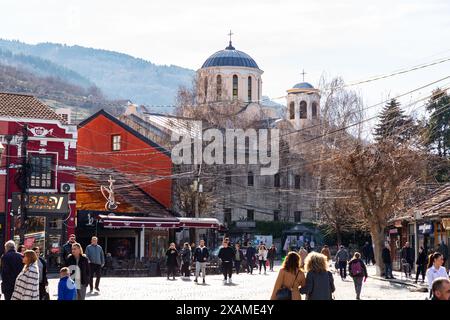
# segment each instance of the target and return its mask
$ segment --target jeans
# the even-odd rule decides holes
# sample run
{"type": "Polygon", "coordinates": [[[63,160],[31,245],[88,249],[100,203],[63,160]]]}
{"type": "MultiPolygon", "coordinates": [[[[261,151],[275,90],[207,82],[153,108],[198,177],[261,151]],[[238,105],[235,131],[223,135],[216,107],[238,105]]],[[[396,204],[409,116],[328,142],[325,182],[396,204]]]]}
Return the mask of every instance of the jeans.
{"type": "Polygon", "coordinates": [[[239,274],[240,270],[241,261],[235,261],[234,266],[235,264],[236,274],[239,274]]]}
{"type": "Polygon", "coordinates": [[[259,272],[261,272],[262,267],[264,267],[264,271],[266,274],[266,260],[259,260],[259,272]]]}
{"type": "Polygon", "coordinates": [[[95,288],[98,289],[99,287],[100,280],[101,276],[101,265],[92,263],[90,263],[90,280],[89,284],[91,292],[93,289],[93,282],[94,274],[96,277],[95,288]]]}
{"type": "Polygon", "coordinates": [[[385,266],[385,277],[388,278],[393,278],[392,269],[392,263],[386,263],[384,264],[385,266]]]}
{"type": "Polygon", "coordinates": [[[77,300],[85,300],[87,287],[86,285],[81,285],[80,289],[77,289],[77,300]]]}
{"type": "Polygon", "coordinates": [[[353,277],[353,280],[355,288],[356,296],[358,300],[360,297],[364,277],[353,277]]]}
{"type": "Polygon", "coordinates": [[[206,273],[206,262],[198,262],[197,260],[196,264],[195,275],[196,279],[198,278],[200,271],[201,271],[203,279],[205,279],[206,273]]]}
{"type": "Polygon", "coordinates": [[[233,263],[231,262],[222,262],[222,269],[224,277],[224,280],[227,280],[227,277],[232,278],[232,273],[233,263]]]}
{"type": "Polygon", "coordinates": [[[347,275],[346,270],[347,266],[347,262],[345,261],[339,261],[338,264],[340,275],[342,279],[345,279],[347,275]]]}
{"type": "Polygon", "coordinates": [[[426,269],[425,265],[417,265],[416,276],[416,281],[417,283],[420,273],[422,277],[422,281],[426,280],[425,279],[426,269]]]}
{"type": "Polygon", "coordinates": [[[270,269],[272,271],[273,271],[274,265],[274,259],[269,259],[270,269]]]}

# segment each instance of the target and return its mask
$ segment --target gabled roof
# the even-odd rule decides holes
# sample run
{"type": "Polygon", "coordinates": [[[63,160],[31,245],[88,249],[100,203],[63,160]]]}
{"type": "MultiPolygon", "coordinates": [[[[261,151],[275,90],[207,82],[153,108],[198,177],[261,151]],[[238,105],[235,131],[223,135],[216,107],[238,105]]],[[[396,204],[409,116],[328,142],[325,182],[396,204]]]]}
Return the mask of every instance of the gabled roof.
{"type": "Polygon", "coordinates": [[[65,123],[62,117],[56,114],[55,111],[48,106],[43,103],[35,97],[31,95],[14,93],[4,93],[0,92],[0,116],[34,119],[56,120],[65,123]]]}
{"type": "Polygon", "coordinates": [[[92,115],[79,123],[78,128],[80,128],[84,126],[93,120],[102,115],[122,128],[133,135],[146,143],[171,158],[171,153],[166,149],[153,141],[149,139],[126,124],[104,110],[102,108],[101,110],[92,115]]]}

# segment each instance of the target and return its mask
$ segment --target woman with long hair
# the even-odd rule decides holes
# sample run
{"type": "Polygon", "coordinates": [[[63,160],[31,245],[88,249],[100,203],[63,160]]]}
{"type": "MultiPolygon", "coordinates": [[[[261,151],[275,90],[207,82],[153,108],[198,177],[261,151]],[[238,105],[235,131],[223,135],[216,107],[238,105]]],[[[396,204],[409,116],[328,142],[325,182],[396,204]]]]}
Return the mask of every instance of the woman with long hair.
{"type": "Polygon", "coordinates": [[[72,245],[71,254],[67,258],[67,265],[70,271],[71,278],[75,283],[77,291],[77,300],[85,300],[87,287],[90,281],[90,271],[89,260],[85,254],[83,253],[83,249],[79,243],[73,243],[72,245]]]}
{"type": "Polygon", "coordinates": [[[433,281],[437,278],[443,277],[448,278],[448,275],[446,271],[445,267],[442,266],[444,261],[442,253],[436,252],[429,256],[429,258],[426,275],[429,291],[430,289],[430,297],[432,293],[432,287],[433,281]]]}
{"type": "Polygon", "coordinates": [[[258,252],[259,268],[259,274],[261,274],[262,267],[264,267],[264,274],[268,274],[266,272],[266,263],[268,252],[267,248],[264,244],[262,242],[258,248],[258,252]]]}
{"type": "Polygon", "coordinates": [[[170,245],[166,252],[166,256],[167,276],[167,280],[169,280],[171,274],[173,278],[174,281],[175,279],[175,273],[178,266],[178,262],[177,259],[178,255],[178,251],[176,248],[175,243],[170,243],[170,245]]]}
{"type": "Polygon", "coordinates": [[[328,270],[327,261],[327,257],[322,254],[314,252],[310,252],[307,257],[305,263],[306,273],[307,271],[305,286],[299,289],[301,294],[306,294],[308,300],[332,300],[333,298],[332,294],[335,290],[333,275],[328,270]]]}
{"type": "Polygon", "coordinates": [[[291,300],[301,300],[301,296],[298,289],[305,285],[305,276],[300,266],[301,264],[301,258],[298,253],[291,251],[287,255],[278,274],[277,280],[276,280],[272,294],[271,300],[278,300],[277,294],[281,289],[286,288],[291,291],[291,300]]]}
{"type": "Polygon", "coordinates": [[[189,278],[190,274],[190,270],[191,256],[191,247],[188,242],[185,242],[184,245],[183,249],[181,251],[181,265],[182,263],[181,270],[182,277],[189,278]]]}
{"type": "Polygon", "coordinates": [[[360,300],[360,296],[362,288],[363,281],[365,282],[368,276],[366,266],[361,258],[361,254],[359,252],[355,252],[353,257],[350,261],[348,265],[348,268],[349,274],[352,278],[354,282],[356,297],[357,300],[360,300]]]}
{"type": "Polygon", "coordinates": [[[33,250],[26,250],[23,254],[23,260],[24,266],[21,272],[16,279],[14,291],[11,300],[39,300],[39,271],[37,263],[38,258],[36,254],[33,250]]]}

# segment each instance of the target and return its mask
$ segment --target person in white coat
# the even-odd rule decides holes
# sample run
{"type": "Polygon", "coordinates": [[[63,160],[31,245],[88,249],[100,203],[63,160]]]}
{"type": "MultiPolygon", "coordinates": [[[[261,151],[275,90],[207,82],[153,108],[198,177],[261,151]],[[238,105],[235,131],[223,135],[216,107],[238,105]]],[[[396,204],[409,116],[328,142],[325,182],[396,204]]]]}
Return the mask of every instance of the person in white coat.
{"type": "Polygon", "coordinates": [[[265,243],[261,242],[258,248],[258,252],[259,268],[259,274],[261,274],[262,267],[264,267],[264,274],[268,274],[266,272],[266,262],[268,253],[268,249],[267,248],[264,244],[265,243]]]}
{"type": "Polygon", "coordinates": [[[434,280],[438,278],[442,278],[443,277],[448,279],[448,275],[446,270],[444,266],[443,268],[444,259],[443,255],[438,252],[433,253],[435,254],[430,255],[426,275],[430,296],[431,298],[432,292],[432,285],[434,280]]]}
{"type": "Polygon", "coordinates": [[[33,250],[25,250],[23,259],[24,267],[20,274],[18,275],[16,279],[14,291],[11,300],[39,300],[39,269],[37,263],[38,258],[36,254],[33,250]]]}

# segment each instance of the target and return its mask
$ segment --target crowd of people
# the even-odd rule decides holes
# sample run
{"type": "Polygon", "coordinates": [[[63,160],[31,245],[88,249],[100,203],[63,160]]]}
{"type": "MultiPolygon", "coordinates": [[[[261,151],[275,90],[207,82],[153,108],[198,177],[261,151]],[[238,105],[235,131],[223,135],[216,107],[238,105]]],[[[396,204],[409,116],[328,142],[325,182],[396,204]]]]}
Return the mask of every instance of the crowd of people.
{"type": "MultiPolygon", "coordinates": [[[[223,284],[232,284],[233,269],[237,275],[244,269],[249,274],[253,274],[255,268],[259,268],[259,275],[263,272],[267,275],[267,266],[270,271],[274,271],[274,262],[278,251],[274,244],[269,248],[262,242],[255,248],[250,241],[244,251],[241,247],[240,243],[231,244],[230,239],[225,237],[217,255],[221,262],[220,267],[224,277],[223,284]],[[245,269],[243,266],[245,262],[245,269]]],[[[203,283],[205,285],[206,265],[210,261],[211,255],[209,250],[205,245],[205,240],[200,240],[198,245],[186,243],[184,243],[181,250],[177,250],[175,243],[171,243],[166,252],[167,279],[175,280],[178,268],[182,278],[187,279],[191,276],[191,268],[193,263],[195,266],[195,277],[194,282],[198,284],[198,279],[201,272],[203,283]]]]}
{"type": "MultiPolygon", "coordinates": [[[[40,248],[36,247],[32,250],[28,250],[22,245],[16,246],[15,242],[11,240],[6,242],[4,253],[1,258],[1,273],[2,281],[1,288],[5,300],[49,300],[50,296],[48,288],[47,267],[45,259],[41,257],[40,248]]],[[[102,248],[98,243],[97,237],[92,237],[91,242],[86,248],[85,254],[81,245],[76,242],[76,236],[71,234],[68,241],[62,248],[63,262],[65,266],[60,269],[60,280],[58,284],[58,300],[85,300],[87,288],[89,285],[91,294],[94,289],[98,292],[100,291],[99,286],[101,275],[100,269],[105,265],[105,256],[102,248]],[[96,276],[95,287],[93,280],[96,276]]]]}

